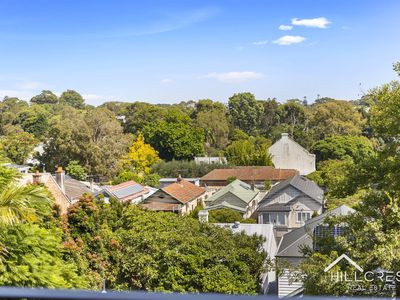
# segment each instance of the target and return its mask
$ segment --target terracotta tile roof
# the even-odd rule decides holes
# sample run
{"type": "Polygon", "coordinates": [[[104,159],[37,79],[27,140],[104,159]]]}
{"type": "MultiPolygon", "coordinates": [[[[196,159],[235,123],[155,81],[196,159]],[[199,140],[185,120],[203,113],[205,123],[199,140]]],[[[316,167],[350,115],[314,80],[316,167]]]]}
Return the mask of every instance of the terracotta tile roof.
{"type": "Polygon", "coordinates": [[[275,181],[279,181],[287,179],[297,174],[299,171],[292,169],[276,169],[272,167],[268,166],[259,166],[261,167],[253,166],[245,166],[229,169],[215,169],[210,172],[201,178],[202,181],[208,180],[213,181],[221,181],[226,180],[230,177],[235,177],[243,181],[253,181],[251,180],[260,181],[268,180],[275,181]]]}
{"type": "Polygon", "coordinates": [[[162,190],[173,197],[179,201],[183,203],[186,203],[200,196],[205,192],[205,188],[201,187],[198,186],[187,181],[183,179],[181,181],[174,183],[163,188],[162,190]]]}

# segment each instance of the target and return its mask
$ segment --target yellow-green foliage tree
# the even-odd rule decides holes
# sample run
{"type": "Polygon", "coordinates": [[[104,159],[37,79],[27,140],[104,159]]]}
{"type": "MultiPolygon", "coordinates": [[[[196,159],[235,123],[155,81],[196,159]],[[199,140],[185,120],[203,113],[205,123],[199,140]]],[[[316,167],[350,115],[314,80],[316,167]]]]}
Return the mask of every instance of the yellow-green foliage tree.
{"type": "Polygon", "coordinates": [[[142,133],[139,133],[138,136],[131,146],[128,154],[123,160],[123,165],[124,169],[128,169],[135,172],[139,174],[149,174],[151,171],[151,167],[155,164],[160,161],[157,151],[149,144],[145,143],[144,137],[142,133]]]}

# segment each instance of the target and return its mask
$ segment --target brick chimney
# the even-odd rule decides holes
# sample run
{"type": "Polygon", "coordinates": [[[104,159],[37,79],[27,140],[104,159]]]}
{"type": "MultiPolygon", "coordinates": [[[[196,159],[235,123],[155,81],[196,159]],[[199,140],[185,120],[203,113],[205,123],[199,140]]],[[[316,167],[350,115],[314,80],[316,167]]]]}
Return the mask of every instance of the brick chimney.
{"type": "Polygon", "coordinates": [[[38,172],[40,171],[36,170],[35,174],[32,175],[33,179],[32,177],[32,183],[35,184],[40,184],[41,182],[41,177],[42,175],[38,172]]]}
{"type": "Polygon", "coordinates": [[[61,166],[59,166],[56,171],[55,174],[55,179],[60,188],[63,193],[64,195],[65,193],[65,187],[64,183],[65,179],[65,173],[61,166]]]}

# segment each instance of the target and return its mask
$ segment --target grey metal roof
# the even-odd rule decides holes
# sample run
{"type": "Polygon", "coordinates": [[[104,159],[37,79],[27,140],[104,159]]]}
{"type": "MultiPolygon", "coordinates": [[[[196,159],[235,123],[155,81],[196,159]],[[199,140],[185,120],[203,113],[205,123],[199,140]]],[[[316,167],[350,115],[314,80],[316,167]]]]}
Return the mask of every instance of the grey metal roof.
{"type": "MultiPolygon", "coordinates": [[[[65,193],[67,197],[71,200],[74,200],[80,197],[84,194],[93,194],[92,192],[86,185],[75,179],[74,179],[68,175],[65,175],[64,180],[65,193]]],[[[52,178],[55,178],[54,174],[52,178]]]]}
{"type": "Polygon", "coordinates": [[[335,208],[305,222],[305,225],[290,232],[284,235],[281,240],[278,249],[277,256],[284,257],[304,257],[300,250],[300,246],[304,245],[312,247],[313,243],[312,235],[314,228],[323,223],[325,218],[329,216],[342,216],[350,214],[354,212],[353,209],[345,205],[340,206],[335,208]]]}
{"type": "Polygon", "coordinates": [[[295,188],[316,201],[322,204],[323,202],[324,191],[315,183],[305,177],[298,175],[294,176],[273,186],[260,203],[266,202],[274,197],[278,193],[283,189],[289,186],[291,186],[295,188]]]}
{"type": "Polygon", "coordinates": [[[250,203],[259,192],[260,191],[256,188],[252,188],[251,185],[244,182],[238,179],[237,179],[232,182],[218,191],[205,201],[211,203],[210,205],[221,197],[228,193],[230,193],[234,195],[238,198],[246,203],[250,203]]]}
{"type": "Polygon", "coordinates": [[[127,186],[117,190],[113,191],[112,192],[115,197],[119,199],[124,198],[128,196],[132,195],[141,191],[145,189],[144,188],[143,186],[139,184],[134,184],[136,185],[127,186]]]}

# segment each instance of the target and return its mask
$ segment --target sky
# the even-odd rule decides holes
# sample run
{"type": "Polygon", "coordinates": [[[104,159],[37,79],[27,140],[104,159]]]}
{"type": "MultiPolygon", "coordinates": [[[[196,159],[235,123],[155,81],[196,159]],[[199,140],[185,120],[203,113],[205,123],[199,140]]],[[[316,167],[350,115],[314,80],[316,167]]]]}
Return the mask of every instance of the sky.
{"type": "Polygon", "coordinates": [[[235,92],[251,92],[259,99],[275,98],[282,102],[288,99],[307,97],[310,103],[319,96],[341,99],[356,99],[372,88],[395,79],[392,64],[400,59],[400,0],[318,0],[269,1],[265,0],[202,0],[160,1],[88,0],[0,0],[0,97],[15,96],[27,100],[46,88],[58,94],[67,89],[74,89],[83,95],[87,103],[98,105],[106,101],[143,101],[153,103],[171,103],[208,98],[226,103],[235,92]]]}

